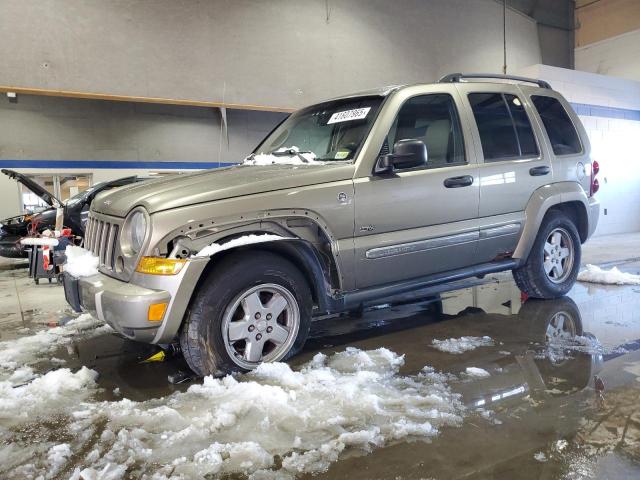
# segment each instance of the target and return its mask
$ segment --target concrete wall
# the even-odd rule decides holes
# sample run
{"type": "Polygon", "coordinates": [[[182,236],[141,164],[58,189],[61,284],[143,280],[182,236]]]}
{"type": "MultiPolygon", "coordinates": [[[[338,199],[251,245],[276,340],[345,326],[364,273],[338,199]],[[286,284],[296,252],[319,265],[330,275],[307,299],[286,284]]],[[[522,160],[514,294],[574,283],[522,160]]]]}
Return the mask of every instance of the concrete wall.
{"type": "MultiPolygon", "coordinates": [[[[7,166],[10,161],[19,160],[12,168],[27,173],[58,173],[65,171],[80,173],[93,173],[93,183],[134,174],[147,175],[149,171],[169,170],[215,166],[216,162],[229,163],[241,161],[257,144],[286,115],[280,113],[227,110],[228,141],[222,129],[220,112],[216,109],[69,99],[21,95],[16,105],[0,98],[0,166],[7,166]],[[66,160],[72,165],[74,161],[103,161],[118,162],[118,166],[132,166],[127,169],[104,168],[104,164],[98,164],[98,168],[85,166],[70,170],[50,167],[51,161],[66,160]],[[28,160],[39,160],[36,167],[26,168],[28,160]]],[[[0,174],[0,219],[19,213],[18,190],[17,183],[0,174]]],[[[93,165],[83,162],[77,165],[93,165]]]]}
{"type": "Polygon", "coordinates": [[[0,159],[97,160],[212,162],[238,162],[253,149],[261,138],[272,129],[274,124],[286,116],[280,113],[227,110],[229,145],[221,132],[221,117],[219,109],[120,102],[115,102],[20,95],[18,103],[10,103],[3,97],[0,102],[0,159]]]}
{"type": "Polygon", "coordinates": [[[640,231],[640,82],[632,81],[585,72],[536,65],[522,70],[522,74],[547,80],[573,104],[588,133],[592,148],[592,157],[600,163],[599,181],[601,190],[595,195],[601,201],[601,216],[595,235],[640,231]]]}
{"type": "Polygon", "coordinates": [[[640,81],[640,29],[575,49],[576,68],[585,71],[640,81]]]}
{"type": "Polygon", "coordinates": [[[541,64],[569,68],[573,68],[574,63],[573,56],[575,22],[574,18],[576,6],[574,0],[507,0],[508,5],[534,19],[537,23],[541,54],[541,64]]]}
{"type": "MultiPolygon", "coordinates": [[[[433,81],[443,74],[458,71],[500,71],[502,66],[502,4],[493,0],[218,0],[203,1],[179,0],[37,0],[3,0],[0,4],[0,63],[0,85],[250,104],[295,107],[338,94],[388,84],[433,81]]],[[[508,64],[511,70],[542,61],[537,22],[511,9],[507,10],[508,64]]],[[[553,44],[551,50],[565,49],[564,45],[553,44]]]]}

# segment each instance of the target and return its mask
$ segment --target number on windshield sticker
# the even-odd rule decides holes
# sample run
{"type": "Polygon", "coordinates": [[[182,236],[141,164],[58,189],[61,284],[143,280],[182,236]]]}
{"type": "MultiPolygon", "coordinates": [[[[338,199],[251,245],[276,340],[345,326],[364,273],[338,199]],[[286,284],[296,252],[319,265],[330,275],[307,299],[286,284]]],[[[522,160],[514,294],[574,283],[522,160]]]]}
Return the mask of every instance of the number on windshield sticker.
{"type": "Polygon", "coordinates": [[[371,108],[371,107],[355,109],[334,113],[330,118],[326,124],[331,124],[349,121],[358,120],[366,118],[371,108]]]}

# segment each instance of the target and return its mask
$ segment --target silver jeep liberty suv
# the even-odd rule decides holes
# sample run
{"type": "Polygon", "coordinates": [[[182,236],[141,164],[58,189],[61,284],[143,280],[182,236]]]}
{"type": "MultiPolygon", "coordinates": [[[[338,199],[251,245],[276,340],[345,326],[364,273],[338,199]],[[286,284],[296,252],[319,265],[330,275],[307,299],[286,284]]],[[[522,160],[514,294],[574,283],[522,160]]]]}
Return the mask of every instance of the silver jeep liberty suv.
{"type": "Polygon", "coordinates": [[[130,339],[164,345],[179,339],[185,358],[194,372],[201,375],[253,369],[261,362],[284,360],[302,349],[313,317],[356,309],[394,295],[420,289],[439,288],[461,279],[511,269],[519,287],[530,296],[549,299],[563,295],[574,285],[580,264],[581,246],[596,229],[600,204],[595,200],[597,164],[590,159],[590,146],[584,128],[566,100],[544,81],[487,74],[452,74],[436,83],[393,87],[341,97],[296,111],[275,128],[241,165],[127,186],[97,198],[92,204],[85,247],[100,258],[99,274],[78,278],[65,274],[65,297],[76,310],[87,310],[130,339]]]}

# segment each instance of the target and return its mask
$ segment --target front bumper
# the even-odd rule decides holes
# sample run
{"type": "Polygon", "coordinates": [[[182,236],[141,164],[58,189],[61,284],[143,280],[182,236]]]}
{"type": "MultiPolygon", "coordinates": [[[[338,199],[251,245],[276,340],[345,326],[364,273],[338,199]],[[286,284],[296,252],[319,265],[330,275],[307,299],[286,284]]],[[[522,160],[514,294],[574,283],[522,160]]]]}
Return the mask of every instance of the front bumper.
{"type": "Polygon", "coordinates": [[[147,343],[170,343],[178,332],[195,286],[210,258],[190,260],[179,274],[174,276],[148,275],[135,273],[130,282],[121,281],[100,273],[89,277],[75,278],[68,273],[64,273],[64,287],[66,300],[76,311],[87,311],[99,319],[105,322],[121,334],[130,339],[147,343]],[[167,303],[168,305],[162,321],[148,321],[149,306],[158,303],[167,303]]]}

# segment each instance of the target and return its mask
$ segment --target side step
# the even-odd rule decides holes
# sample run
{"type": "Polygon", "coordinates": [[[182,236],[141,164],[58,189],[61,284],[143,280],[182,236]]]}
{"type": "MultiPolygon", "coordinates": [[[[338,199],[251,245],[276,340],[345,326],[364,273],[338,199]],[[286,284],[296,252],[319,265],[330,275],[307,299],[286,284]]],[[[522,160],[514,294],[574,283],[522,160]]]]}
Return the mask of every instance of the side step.
{"type": "MultiPolygon", "coordinates": [[[[396,283],[381,285],[346,293],[342,297],[334,299],[331,311],[336,312],[354,309],[366,303],[379,303],[381,299],[430,287],[436,287],[433,293],[440,293],[448,289],[442,288],[443,284],[478,276],[509,270],[515,268],[519,265],[519,261],[515,259],[507,259],[497,262],[493,262],[431,275],[396,283]]],[[[430,293],[426,289],[425,294],[430,293]]]]}

